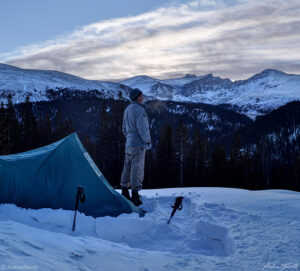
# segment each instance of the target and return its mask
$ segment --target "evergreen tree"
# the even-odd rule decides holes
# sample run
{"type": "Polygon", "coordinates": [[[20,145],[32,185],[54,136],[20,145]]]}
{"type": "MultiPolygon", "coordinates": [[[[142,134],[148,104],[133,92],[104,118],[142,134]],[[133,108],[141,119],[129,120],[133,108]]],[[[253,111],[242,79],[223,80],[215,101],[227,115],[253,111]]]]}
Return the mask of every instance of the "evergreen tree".
{"type": "Polygon", "coordinates": [[[95,159],[96,163],[105,176],[108,172],[107,167],[108,167],[107,163],[107,159],[110,155],[110,145],[111,141],[110,138],[109,121],[107,109],[106,101],[107,100],[103,99],[101,105],[101,107],[99,115],[99,127],[98,132],[96,138],[95,159]]]}
{"type": "Polygon", "coordinates": [[[187,129],[184,124],[182,119],[180,119],[179,125],[175,135],[175,142],[176,162],[176,168],[178,168],[179,183],[179,187],[184,185],[184,180],[185,176],[184,175],[186,172],[187,163],[186,162],[189,143],[189,141],[187,129]]]}
{"type": "Polygon", "coordinates": [[[44,121],[44,135],[46,144],[48,144],[54,141],[54,133],[51,120],[49,111],[47,110],[45,114],[44,121]]]}
{"type": "Polygon", "coordinates": [[[236,134],[234,138],[233,143],[231,149],[229,162],[230,178],[229,185],[232,187],[237,187],[235,188],[241,187],[244,182],[244,158],[242,153],[241,150],[242,147],[239,134],[236,134]]]}
{"type": "Polygon", "coordinates": [[[33,149],[37,147],[39,143],[39,136],[37,128],[37,121],[33,113],[32,104],[30,100],[29,96],[27,96],[24,103],[23,108],[21,115],[22,138],[22,141],[23,151],[33,149]]]}
{"type": "Polygon", "coordinates": [[[226,155],[224,148],[220,146],[216,146],[212,154],[211,159],[210,165],[211,185],[213,186],[224,187],[228,186],[229,181],[228,180],[229,175],[228,166],[227,162],[226,155]]]}
{"type": "Polygon", "coordinates": [[[153,149],[146,151],[145,162],[145,173],[144,177],[143,186],[145,188],[152,188],[155,182],[154,180],[155,176],[154,161],[153,149]]]}
{"type": "Polygon", "coordinates": [[[206,172],[206,152],[207,147],[201,137],[198,129],[195,129],[193,136],[192,144],[191,144],[190,148],[187,162],[189,171],[188,176],[188,180],[187,185],[192,186],[197,186],[204,185],[207,173],[206,172]]]}
{"type": "Polygon", "coordinates": [[[152,187],[173,187],[178,185],[176,182],[175,162],[175,150],[173,144],[173,131],[171,126],[166,125],[161,130],[156,152],[155,167],[154,180],[152,180],[152,187]]]}
{"type": "Polygon", "coordinates": [[[259,148],[256,148],[256,150],[253,155],[251,161],[250,159],[249,174],[249,189],[265,189],[265,184],[262,167],[262,156],[259,148]]]}
{"type": "Polygon", "coordinates": [[[74,128],[72,118],[70,117],[64,120],[63,136],[64,137],[69,135],[74,132],[74,128]]]}
{"type": "Polygon", "coordinates": [[[66,136],[65,132],[65,123],[64,123],[60,107],[58,107],[56,114],[55,136],[55,140],[59,140],[66,136]]]}
{"type": "Polygon", "coordinates": [[[54,137],[51,121],[49,112],[48,109],[45,113],[45,115],[38,120],[38,128],[40,136],[40,140],[39,141],[41,146],[47,145],[53,143],[55,140],[55,135],[54,137]]]}
{"type": "Polygon", "coordinates": [[[87,151],[91,156],[94,161],[93,152],[94,154],[94,148],[95,144],[92,141],[90,136],[86,133],[82,135],[81,134],[80,139],[83,145],[87,151]]]}
{"type": "Polygon", "coordinates": [[[112,131],[111,133],[115,135],[114,139],[114,146],[113,150],[115,155],[114,156],[115,159],[114,164],[119,170],[114,170],[115,176],[112,178],[115,179],[115,184],[119,186],[120,179],[122,172],[124,161],[124,160],[125,138],[122,131],[123,119],[123,113],[125,109],[125,105],[122,101],[123,97],[122,96],[122,92],[118,92],[118,100],[114,101],[113,105],[112,106],[112,121],[111,119],[112,127],[112,131]]]}
{"type": "Polygon", "coordinates": [[[291,168],[291,188],[289,188],[300,192],[300,150],[299,150],[295,160],[291,168]]]}
{"type": "Polygon", "coordinates": [[[241,181],[240,187],[246,189],[250,189],[250,185],[251,181],[250,178],[252,170],[253,172],[252,163],[252,157],[248,148],[246,148],[243,155],[244,174],[244,179],[242,183],[241,181]]]}
{"type": "Polygon", "coordinates": [[[9,149],[8,146],[8,133],[7,135],[8,127],[5,125],[7,124],[5,120],[6,118],[6,110],[5,110],[3,102],[1,102],[0,113],[0,155],[8,154],[9,149]]]}
{"type": "Polygon", "coordinates": [[[262,171],[263,178],[262,182],[263,181],[262,185],[263,189],[269,189],[270,187],[270,159],[268,149],[268,142],[266,136],[265,136],[261,138],[258,145],[257,146],[257,154],[259,158],[261,163],[260,167],[262,171]]]}
{"type": "MultiPolygon", "coordinates": [[[[102,102],[99,118],[100,120],[99,130],[97,135],[96,142],[97,163],[102,171],[103,171],[107,179],[109,179],[111,184],[115,186],[118,186],[120,182],[120,177],[122,172],[124,159],[124,154],[125,138],[122,132],[122,122],[123,118],[124,104],[121,100],[112,101],[111,109],[109,113],[107,111],[106,101],[104,99],[102,102]]],[[[121,99],[121,95],[119,95],[120,100],[121,99]]]]}
{"type": "Polygon", "coordinates": [[[7,144],[8,152],[9,154],[16,153],[21,151],[21,127],[17,117],[15,109],[12,100],[12,96],[9,94],[7,98],[6,115],[5,122],[5,126],[7,130],[7,144]]]}

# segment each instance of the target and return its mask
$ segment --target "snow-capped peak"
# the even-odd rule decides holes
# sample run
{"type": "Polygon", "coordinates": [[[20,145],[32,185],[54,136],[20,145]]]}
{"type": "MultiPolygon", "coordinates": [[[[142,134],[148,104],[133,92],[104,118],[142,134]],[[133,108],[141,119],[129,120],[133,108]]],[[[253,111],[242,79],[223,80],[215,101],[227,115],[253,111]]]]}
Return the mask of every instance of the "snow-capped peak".
{"type": "Polygon", "coordinates": [[[131,88],[138,88],[142,90],[148,99],[158,99],[188,102],[198,102],[212,104],[227,104],[232,105],[240,111],[251,117],[258,115],[276,108],[288,102],[295,100],[300,100],[300,75],[293,75],[272,69],[267,69],[245,80],[233,81],[229,79],[225,79],[209,74],[198,76],[190,74],[178,78],[164,79],[158,79],[145,75],[141,75],[126,79],[118,83],[108,82],[93,80],[88,80],[75,76],[60,72],[55,71],[22,69],[4,64],[0,64],[0,94],[3,100],[9,93],[13,95],[14,102],[22,102],[29,93],[32,101],[47,100],[45,93],[47,89],[51,89],[64,88],[82,90],[99,90],[106,97],[117,97],[120,90],[126,98],[131,88]]]}
{"type": "Polygon", "coordinates": [[[225,79],[209,74],[197,77],[189,75],[179,78],[160,80],[156,79],[135,81],[134,87],[140,88],[144,92],[150,97],[157,99],[168,99],[176,101],[193,102],[198,102],[212,104],[228,104],[238,108],[238,111],[244,113],[253,118],[256,116],[277,108],[282,105],[294,100],[300,100],[300,75],[295,75],[287,74],[281,71],[271,69],[267,69],[245,80],[233,81],[226,78],[225,79]]]}

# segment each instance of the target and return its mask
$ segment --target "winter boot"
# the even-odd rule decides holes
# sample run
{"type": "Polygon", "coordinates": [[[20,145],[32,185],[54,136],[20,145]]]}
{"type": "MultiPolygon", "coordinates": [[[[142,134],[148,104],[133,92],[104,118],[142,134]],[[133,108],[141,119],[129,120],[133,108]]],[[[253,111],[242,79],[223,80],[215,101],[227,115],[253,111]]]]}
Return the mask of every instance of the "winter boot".
{"type": "Polygon", "coordinates": [[[131,200],[135,205],[136,206],[140,206],[142,203],[143,205],[143,203],[138,192],[139,191],[132,191],[132,196],[131,200]]]}
{"type": "Polygon", "coordinates": [[[128,189],[126,188],[122,188],[122,195],[125,197],[129,200],[131,200],[128,189]]]}

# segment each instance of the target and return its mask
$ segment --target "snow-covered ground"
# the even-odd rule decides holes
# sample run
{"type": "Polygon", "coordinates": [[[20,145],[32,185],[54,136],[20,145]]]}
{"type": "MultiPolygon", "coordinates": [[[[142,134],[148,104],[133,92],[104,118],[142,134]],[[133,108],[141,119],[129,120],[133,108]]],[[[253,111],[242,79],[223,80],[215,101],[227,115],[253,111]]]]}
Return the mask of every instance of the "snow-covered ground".
{"type": "Polygon", "coordinates": [[[125,214],[116,218],[108,217],[94,219],[81,214],[77,215],[77,224],[75,232],[71,231],[73,216],[73,211],[44,209],[36,210],[23,209],[10,204],[0,204],[0,270],[131,270],[145,271],[156,270],[235,270],[239,271],[274,270],[300,270],[300,193],[283,190],[253,191],[225,188],[185,188],[177,189],[143,190],[142,194],[144,202],[143,208],[149,212],[145,217],[139,218],[137,214],[125,214]],[[171,212],[170,206],[175,197],[180,195],[184,196],[183,209],[177,212],[169,225],[166,224],[171,212]]]}

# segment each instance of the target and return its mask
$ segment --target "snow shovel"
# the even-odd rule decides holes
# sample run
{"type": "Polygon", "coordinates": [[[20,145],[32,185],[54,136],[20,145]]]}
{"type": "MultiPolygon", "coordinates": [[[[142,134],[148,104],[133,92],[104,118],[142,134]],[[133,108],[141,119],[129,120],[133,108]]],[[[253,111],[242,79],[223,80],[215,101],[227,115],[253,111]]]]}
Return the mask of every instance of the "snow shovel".
{"type": "Polygon", "coordinates": [[[176,211],[178,210],[180,211],[182,209],[183,205],[182,206],[182,201],[184,197],[180,196],[175,199],[174,204],[173,204],[170,206],[174,209],[173,210],[171,214],[170,218],[167,223],[168,224],[169,224],[176,211]]]}
{"type": "Polygon", "coordinates": [[[76,217],[79,204],[79,200],[82,203],[86,202],[85,201],[85,197],[84,188],[83,190],[82,186],[77,186],[77,191],[75,207],[75,211],[72,230],[74,232],[75,229],[76,217]]]}

